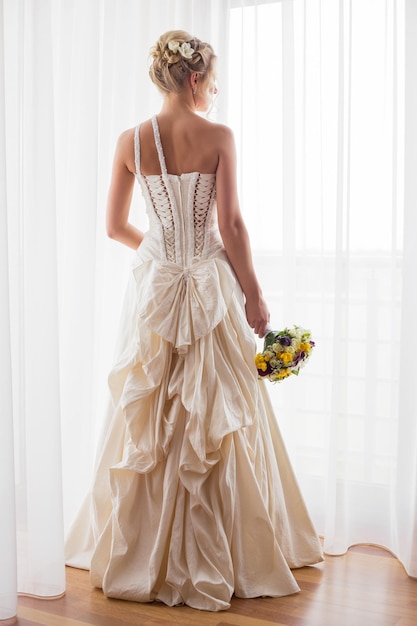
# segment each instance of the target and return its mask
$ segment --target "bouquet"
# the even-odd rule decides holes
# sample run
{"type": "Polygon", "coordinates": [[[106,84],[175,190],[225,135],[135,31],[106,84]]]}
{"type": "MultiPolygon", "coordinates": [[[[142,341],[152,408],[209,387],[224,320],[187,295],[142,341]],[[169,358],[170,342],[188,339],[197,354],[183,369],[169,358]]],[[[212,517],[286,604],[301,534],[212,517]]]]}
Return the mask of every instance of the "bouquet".
{"type": "Polygon", "coordinates": [[[274,382],[280,381],[292,375],[298,375],[300,370],[305,364],[308,359],[315,344],[311,339],[311,332],[295,325],[292,329],[286,328],[280,332],[270,330],[265,337],[263,352],[256,354],[255,361],[259,376],[274,382]]]}

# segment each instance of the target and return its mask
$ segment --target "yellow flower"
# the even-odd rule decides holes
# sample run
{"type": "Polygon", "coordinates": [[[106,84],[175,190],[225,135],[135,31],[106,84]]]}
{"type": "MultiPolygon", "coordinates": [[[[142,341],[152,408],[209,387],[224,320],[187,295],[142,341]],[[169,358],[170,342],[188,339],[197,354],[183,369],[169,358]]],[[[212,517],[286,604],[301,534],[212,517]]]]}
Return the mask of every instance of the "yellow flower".
{"type": "Polygon", "coordinates": [[[292,361],[293,357],[291,353],[285,352],[283,352],[278,355],[278,356],[281,361],[287,365],[288,364],[292,361]]]}
{"type": "Polygon", "coordinates": [[[304,342],[300,344],[299,350],[304,352],[309,353],[311,349],[311,344],[309,343],[304,343],[304,342]]]}
{"type": "Polygon", "coordinates": [[[267,367],[267,364],[264,358],[261,354],[257,354],[255,357],[255,362],[257,369],[262,371],[266,371],[267,367]]]}

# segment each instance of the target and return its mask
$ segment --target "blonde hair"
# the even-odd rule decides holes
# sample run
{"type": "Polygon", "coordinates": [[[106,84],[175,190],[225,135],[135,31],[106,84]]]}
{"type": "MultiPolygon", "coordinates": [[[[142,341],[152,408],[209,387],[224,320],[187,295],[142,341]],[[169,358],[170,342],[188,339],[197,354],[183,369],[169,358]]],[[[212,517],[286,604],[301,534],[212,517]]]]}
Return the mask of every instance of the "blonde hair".
{"type": "Polygon", "coordinates": [[[191,35],[185,31],[174,30],[167,32],[160,36],[155,46],[151,49],[150,54],[152,61],[149,70],[150,78],[160,91],[164,93],[174,92],[178,93],[182,88],[187,77],[193,73],[199,73],[204,83],[214,72],[214,64],[216,57],[212,46],[191,35]],[[193,51],[189,59],[185,57],[179,51],[175,52],[167,45],[175,42],[180,45],[188,44],[193,51]]]}

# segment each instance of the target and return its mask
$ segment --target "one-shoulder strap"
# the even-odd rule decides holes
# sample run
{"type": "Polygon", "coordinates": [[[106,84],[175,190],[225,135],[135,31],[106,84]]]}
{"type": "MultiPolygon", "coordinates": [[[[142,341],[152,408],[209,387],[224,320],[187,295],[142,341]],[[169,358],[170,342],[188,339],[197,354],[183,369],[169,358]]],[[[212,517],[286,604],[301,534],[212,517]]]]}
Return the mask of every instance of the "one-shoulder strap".
{"type": "Polygon", "coordinates": [[[165,161],[165,157],[163,151],[162,144],[160,136],[159,128],[156,116],[154,115],[152,118],[152,122],[154,135],[155,143],[157,149],[161,170],[162,174],[167,177],[167,170],[165,161]]]}
{"type": "Polygon", "coordinates": [[[136,126],[134,134],[134,149],[135,163],[136,175],[140,175],[140,147],[139,134],[140,124],[136,126]]]}

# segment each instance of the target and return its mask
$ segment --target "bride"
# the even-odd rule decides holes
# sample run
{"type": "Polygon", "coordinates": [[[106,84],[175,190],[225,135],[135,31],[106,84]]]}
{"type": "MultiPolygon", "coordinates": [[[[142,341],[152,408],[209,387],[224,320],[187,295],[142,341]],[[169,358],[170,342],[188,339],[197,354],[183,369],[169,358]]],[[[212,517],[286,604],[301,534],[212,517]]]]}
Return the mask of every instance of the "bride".
{"type": "Polygon", "coordinates": [[[107,206],[107,229],[109,236],[136,250],[132,279],[135,295],[133,305],[125,307],[118,350],[118,357],[109,379],[112,398],[89,501],[80,513],[67,540],[68,564],[90,569],[92,583],[110,597],[145,602],[157,600],[170,605],[185,604],[198,609],[215,611],[229,608],[232,594],[244,598],[287,595],[300,591],[290,569],[322,561],[321,548],[294,475],[263,382],[258,380],[254,357],[256,349],[254,333],[264,336],[270,316],[253,267],[248,235],[239,208],[236,180],[236,159],[233,135],[227,126],[213,123],[197,114],[208,110],[216,93],[214,52],[211,46],[181,30],[163,33],[153,49],[149,76],[163,95],[163,105],[158,115],[121,134],[117,145],[107,206]],[[134,180],[139,181],[146,204],[150,228],[143,234],[128,221],[134,180]]]}

